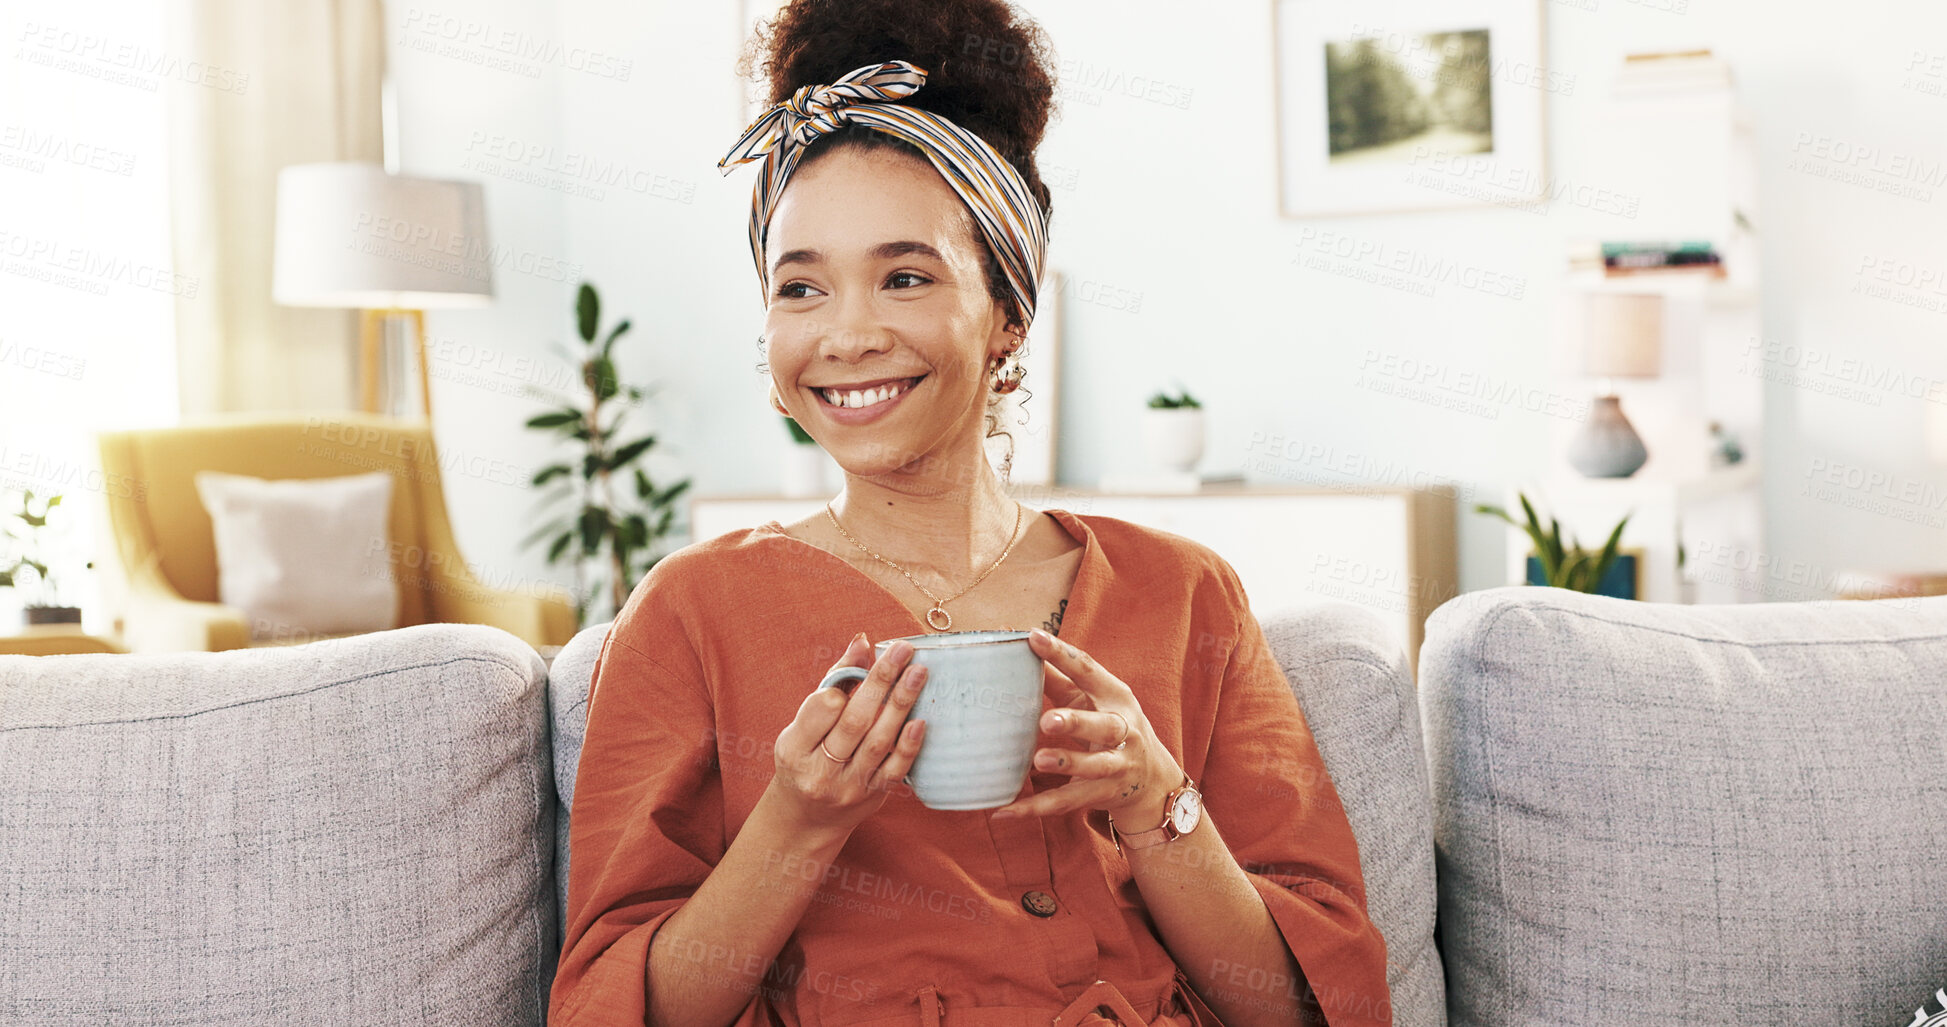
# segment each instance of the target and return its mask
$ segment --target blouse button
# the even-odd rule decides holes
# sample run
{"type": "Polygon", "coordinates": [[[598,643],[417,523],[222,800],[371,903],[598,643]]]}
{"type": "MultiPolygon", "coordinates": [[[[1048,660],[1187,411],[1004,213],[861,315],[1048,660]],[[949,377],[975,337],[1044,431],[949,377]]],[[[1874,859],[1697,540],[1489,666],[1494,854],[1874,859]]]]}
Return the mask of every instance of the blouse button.
{"type": "Polygon", "coordinates": [[[1036,890],[1025,893],[1020,900],[1026,910],[1037,917],[1046,918],[1052,917],[1057,912],[1057,903],[1053,896],[1045,892],[1036,890]]]}

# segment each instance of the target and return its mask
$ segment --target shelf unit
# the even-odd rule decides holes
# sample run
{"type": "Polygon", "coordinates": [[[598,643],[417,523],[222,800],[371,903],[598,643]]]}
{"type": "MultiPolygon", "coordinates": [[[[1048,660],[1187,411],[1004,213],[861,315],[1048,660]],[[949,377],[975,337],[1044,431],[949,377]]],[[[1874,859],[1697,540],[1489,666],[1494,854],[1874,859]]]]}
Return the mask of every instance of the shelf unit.
{"type": "MultiPolygon", "coordinates": [[[[1547,469],[1523,485],[1545,518],[1553,513],[1587,545],[1599,545],[1623,514],[1632,513],[1621,544],[1642,549],[1639,599],[1668,602],[1741,602],[1762,599],[1762,574],[1751,570],[1765,549],[1762,491],[1765,396],[1759,255],[1756,144],[1750,116],[1735,94],[1729,69],[1714,57],[1692,63],[1700,78],[1719,81],[1695,86],[1619,91],[1600,106],[1601,130],[1588,156],[1606,188],[1640,200],[1625,229],[1606,221],[1597,230],[1605,241],[1708,241],[1722,257],[1721,274],[1692,269],[1607,275],[1598,268],[1566,270],[1561,278],[1551,361],[1556,378],[1569,392],[1594,398],[1602,383],[1582,373],[1580,357],[1588,293],[1656,293],[1665,299],[1662,373],[1654,379],[1623,379],[1610,382],[1650,455],[1646,465],[1629,479],[1589,479],[1573,472],[1566,454],[1585,422],[1563,418],[1551,428],[1547,469]],[[1743,452],[1742,462],[1726,465],[1716,453],[1713,422],[1734,438],[1743,452]]],[[[1524,531],[1508,529],[1508,581],[1523,581],[1531,545],[1524,531]]],[[[1513,487],[1506,503],[1519,516],[1513,487]]]]}

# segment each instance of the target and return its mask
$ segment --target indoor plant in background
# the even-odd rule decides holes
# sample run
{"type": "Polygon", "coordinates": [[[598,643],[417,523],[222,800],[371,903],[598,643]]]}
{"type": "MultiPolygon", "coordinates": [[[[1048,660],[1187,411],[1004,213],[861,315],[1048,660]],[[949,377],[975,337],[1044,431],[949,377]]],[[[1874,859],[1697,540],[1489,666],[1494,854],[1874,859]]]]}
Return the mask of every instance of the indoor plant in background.
{"type": "Polygon", "coordinates": [[[1152,464],[1158,468],[1183,472],[1193,472],[1202,456],[1204,448],[1204,424],[1201,403],[1180,387],[1175,397],[1162,390],[1151,396],[1144,411],[1143,432],[1144,445],[1152,464]]]}
{"type": "Polygon", "coordinates": [[[57,581],[51,568],[56,562],[53,536],[60,525],[50,525],[50,517],[62,502],[62,494],[45,496],[36,513],[33,490],[23,490],[18,493],[19,507],[7,512],[4,523],[5,550],[0,552],[0,588],[20,589],[24,600],[21,617],[26,625],[81,624],[81,610],[77,607],[60,605],[57,581]]]}
{"type": "Polygon", "coordinates": [[[1504,508],[1488,504],[1476,504],[1475,512],[1496,516],[1527,533],[1535,548],[1527,560],[1529,583],[1563,588],[1587,593],[1634,599],[1635,555],[1619,553],[1620,537],[1630,517],[1626,515],[1617,523],[1599,551],[1586,551],[1572,534],[1565,545],[1559,520],[1551,516],[1545,528],[1526,494],[1516,493],[1525,517],[1525,523],[1516,521],[1504,508]]]}
{"type": "Polygon", "coordinates": [[[575,312],[582,354],[563,353],[577,364],[586,395],[575,399],[535,387],[533,391],[556,401],[558,408],[528,419],[527,427],[549,433],[574,452],[568,460],[541,467],[531,479],[534,487],[554,486],[541,497],[543,509],[553,508],[550,519],[524,541],[525,546],[548,540],[547,563],[572,562],[578,611],[582,624],[588,623],[594,582],[606,583],[610,604],[605,615],[619,611],[636,583],[661,557],[655,544],[669,533],[677,498],[692,482],[687,478],[658,488],[638,462],[656,445],[654,433],[621,442],[623,420],[645,395],[643,388],[622,385],[613,360],[614,344],[632,325],[624,318],[604,336],[599,334],[600,304],[595,288],[583,281],[578,289],[575,312]]]}

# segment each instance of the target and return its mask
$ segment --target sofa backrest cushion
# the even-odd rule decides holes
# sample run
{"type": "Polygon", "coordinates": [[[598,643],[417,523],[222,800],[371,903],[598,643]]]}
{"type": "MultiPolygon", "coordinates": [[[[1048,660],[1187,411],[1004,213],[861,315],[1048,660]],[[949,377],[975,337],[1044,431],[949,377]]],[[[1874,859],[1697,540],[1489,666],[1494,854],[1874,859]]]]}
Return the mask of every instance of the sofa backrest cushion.
{"type": "Polygon", "coordinates": [[[1296,696],[1357,839],[1369,915],[1386,940],[1393,1021],[1399,1027],[1437,1027],[1446,1023],[1442,963],[1434,942],[1436,906],[1431,804],[1415,687],[1404,644],[1390,625],[1365,608],[1346,603],[1327,602],[1267,611],[1260,619],[1266,638],[1296,696]]]}
{"type": "Polygon", "coordinates": [[[589,689],[602,647],[613,620],[581,629],[554,658],[549,668],[549,702],[552,727],[553,771],[558,804],[555,832],[555,873],[557,930],[565,937],[566,890],[569,877],[569,835],[575,778],[585,733],[589,689]]]}
{"type": "Polygon", "coordinates": [[[556,949],[544,665],[531,646],[496,628],[463,625],[427,625],[290,647],[159,655],[0,656],[0,994],[0,1024],[23,1025],[91,1023],[531,1025],[541,1023],[556,949]]]}
{"type": "Polygon", "coordinates": [[[1714,1024],[1772,1023],[1901,1024],[1947,979],[1947,866],[1935,839],[1947,816],[1947,598],[1709,606],[1645,604],[1544,588],[1510,587],[1460,596],[1431,616],[1420,670],[1434,792],[1442,943],[1455,1025],[1714,1024]]]}

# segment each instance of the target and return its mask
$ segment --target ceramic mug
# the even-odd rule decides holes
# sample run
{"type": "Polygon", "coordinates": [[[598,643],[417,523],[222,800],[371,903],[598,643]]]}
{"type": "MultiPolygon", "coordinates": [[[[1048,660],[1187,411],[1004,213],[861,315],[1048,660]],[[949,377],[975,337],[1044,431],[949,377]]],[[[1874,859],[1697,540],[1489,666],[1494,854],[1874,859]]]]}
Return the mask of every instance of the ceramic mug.
{"type": "MultiPolygon", "coordinates": [[[[1043,661],[1030,648],[1027,631],[984,630],[947,632],[903,637],[914,648],[910,662],[927,667],[927,677],[910,717],[926,721],[924,742],[905,779],[923,805],[936,810],[981,810],[1005,805],[1017,796],[1026,777],[1037,740],[1043,693],[1043,661]]],[[[868,669],[848,666],[834,669],[819,683],[819,690],[865,679],[868,669]]],[[[875,643],[875,659],[882,659],[895,638],[875,643]]]]}

